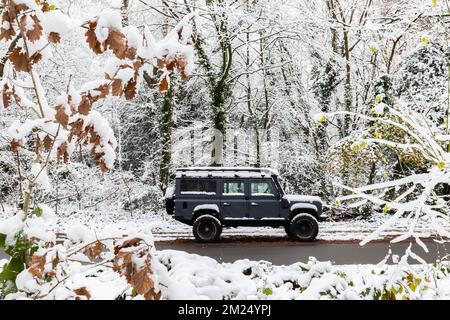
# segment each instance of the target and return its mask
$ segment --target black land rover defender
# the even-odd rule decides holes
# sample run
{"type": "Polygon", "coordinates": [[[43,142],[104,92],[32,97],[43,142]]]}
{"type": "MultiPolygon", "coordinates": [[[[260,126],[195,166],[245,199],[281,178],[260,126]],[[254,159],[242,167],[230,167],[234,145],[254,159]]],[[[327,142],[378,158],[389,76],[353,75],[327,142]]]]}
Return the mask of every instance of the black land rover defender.
{"type": "Polygon", "coordinates": [[[175,219],[183,223],[193,226],[193,232],[196,239],[201,242],[213,242],[219,239],[223,227],[256,226],[284,227],[288,236],[292,239],[300,241],[313,241],[318,233],[318,222],[326,219],[322,212],[322,203],[320,198],[312,196],[292,195],[286,195],[279,182],[278,174],[275,170],[264,168],[241,168],[204,167],[200,168],[187,168],[177,169],[176,174],[175,185],[166,191],[166,209],[168,214],[173,215],[175,219]]]}

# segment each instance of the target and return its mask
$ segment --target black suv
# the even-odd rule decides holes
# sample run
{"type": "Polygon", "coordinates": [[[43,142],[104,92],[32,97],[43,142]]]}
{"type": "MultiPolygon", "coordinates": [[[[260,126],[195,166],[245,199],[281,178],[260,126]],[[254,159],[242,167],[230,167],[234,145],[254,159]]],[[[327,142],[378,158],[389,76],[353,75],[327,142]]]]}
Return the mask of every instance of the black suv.
{"type": "Polygon", "coordinates": [[[235,168],[213,167],[176,169],[175,185],[166,191],[166,209],[177,221],[193,226],[193,232],[196,239],[201,242],[213,242],[219,239],[223,227],[252,226],[260,226],[283,227],[291,239],[302,241],[313,241],[318,233],[318,222],[326,219],[322,212],[322,203],[320,198],[312,196],[292,195],[286,195],[280,184],[278,174],[275,170],[264,168],[235,168]]]}

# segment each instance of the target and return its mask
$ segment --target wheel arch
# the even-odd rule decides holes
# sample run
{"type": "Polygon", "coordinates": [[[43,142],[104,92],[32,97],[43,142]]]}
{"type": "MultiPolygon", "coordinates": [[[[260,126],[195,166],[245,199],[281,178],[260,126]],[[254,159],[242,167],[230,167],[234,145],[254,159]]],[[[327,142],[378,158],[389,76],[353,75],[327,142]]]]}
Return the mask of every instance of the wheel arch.
{"type": "Polygon", "coordinates": [[[216,217],[223,225],[223,220],[221,215],[219,211],[218,210],[208,209],[200,209],[196,210],[194,209],[193,213],[193,217],[192,221],[194,222],[197,218],[203,215],[210,215],[216,217]]]}
{"type": "Polygon", "coordinates": [[[312,204],[306,203],[296,203],[298,204],[293,204],[290,209],[290,212],[289,221],[293,219],[297,214],[304,213],[309,214],[318,219],[318,210],[316,206],[312,204]]]}

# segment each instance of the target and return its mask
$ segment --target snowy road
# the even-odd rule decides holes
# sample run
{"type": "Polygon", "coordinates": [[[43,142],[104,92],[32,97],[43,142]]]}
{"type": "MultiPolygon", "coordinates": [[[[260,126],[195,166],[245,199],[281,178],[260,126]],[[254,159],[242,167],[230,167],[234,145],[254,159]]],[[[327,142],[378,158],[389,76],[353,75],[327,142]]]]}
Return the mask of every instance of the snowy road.
{"type": "MultiPolygon", "coordinates": [[[[286,265],[298,262],[306,262],[310,256],[314,256],[320,261],[325,261],[329,260],[336,264],[375,264],[381,261],[386,256],[389,247],[389,243],[380,241],[372,242],[362,247],[355,241],[316,241],[312,243],[298,243],[290,241],[238,241],[234,241],[230,239],[218,243],[208,244],[202,244],[198,243],[193,240],[182,240],[166,242],[157,242],[156,246],[158,250],[180,250],[213,258],[220,262],[233,262],[240,259],[259,260],[266,260],[278,265],[286,265]]],[[[428,262],[434,262],[436,259],[441,258],[450,253],[450,243],[443,245],[429,240],[425,241],[430,253],[425,253],[422,248],[414,244],[412,248],[413,252],[417,253],[428,262]]],[[[391,244],[393,254],[402,255],[406,249],[409,243],[399,243],[395,244],[391,244]]],[[[0,259],[7,258],[6,254],[0,249],[0,259]]],[[[392,259],[387,262],[391,263],[392,259]]]]}
{"type": "MultiPolygon", "coordinates": [[[[386,256],[389,246],[389,242],[373,242],[361,247],[358,242],[332,242],[318,241],[311,243],[298,243],[289,241],[253,242],[236,242],[230,241],[212,244],[200,244],[190,240],[185,241],[167,242],[160,242],[155,244],[158,250],[170,249],[187,251],[187,252],[211,257],[220,262],[232,262],[239,259],[260,260],[266,260],[278,265],[285,265],[297,262],[306,262],[310,256],[315,256],[319,261],[330,260],[336,264],[375,264],[381,261],[386,256]]],[[[443,245],[430,241],[425,241],[429,249],[429,253],[425,253],[421,247],[413,245],[412,250],[428,262],[434,262],[437,258],[441,258],[450,252],[450,244],[443,245]]],[[[393,254],[403,255],[409,243],[391,244],[393,254]]]]}

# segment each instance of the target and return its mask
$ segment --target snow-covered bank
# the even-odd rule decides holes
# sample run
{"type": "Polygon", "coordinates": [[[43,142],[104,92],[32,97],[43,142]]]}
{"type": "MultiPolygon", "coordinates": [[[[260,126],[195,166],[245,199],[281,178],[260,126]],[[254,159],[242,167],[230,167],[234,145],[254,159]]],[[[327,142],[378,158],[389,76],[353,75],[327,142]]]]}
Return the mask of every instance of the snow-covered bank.
{"type": "MultiPolygon", "coordinates": [[[[240,260],[233,263],[220,263],[210,258],[173,250],[164,250],[155,252],[154,267],[154,275],[159,282],[163,299],[282,299],[286,300],[297,299],[450,299],[450,266],[443,264],[437,266],[425,265],[415,265],[411,266],[406,264],[377,266],[373,265],[333,265],[329,262],[320,262],[312,258],[306,263],[297,263],[287,266],[277,266],[265,261],[240,260]]],[[[94,267],[71,261],[71,268],[76,272],[67,282],[65,286],[69,288],[85,288],[91,299],[143,299],[141,295],[135,295],[125,279],[108,267],[102,266],[94,267]]],[[[63,299],[71,297],[65,295],[67,290],[62,288],[49,295],[45,299],[63,299]]],[[[27,298],[24,292],[5,297],[9,299],[27,298]]],[[[83,294],[77,298],[87,299],[83,294]]]]}

